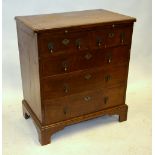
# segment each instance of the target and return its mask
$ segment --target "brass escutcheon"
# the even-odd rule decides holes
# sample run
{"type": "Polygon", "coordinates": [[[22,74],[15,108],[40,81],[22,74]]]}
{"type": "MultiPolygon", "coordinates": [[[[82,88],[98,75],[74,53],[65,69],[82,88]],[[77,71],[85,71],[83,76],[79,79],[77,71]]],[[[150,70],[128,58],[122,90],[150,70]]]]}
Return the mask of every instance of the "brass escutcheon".
{"type": "Polygon", "coordinates": [[[108,35],[109,38],[113,38],[115,34],[113,33],[115,32],[110,32],[108,35]]]}
{"type": "Polygon", "coordinates": [[[66,46],[69,44],[70,40],[69,39],[65,39],[61,42],[66,46]]]}
{"type": "Polygon", "coordinates": [[[84,56],[86,57],[84,58],[88,60],[92,58],[92,54],[88,53],[84,56]]]}
{"type": "Polygon", "coordinates": [[[90,101],[91,99],[91,97],[89,96],[85,96],[84,99],[86,101],[90,101]]]}
{"type": "Polygon", "coordinates": [[[92,75],[91,74],[87,74],[83,77],[87,80],[91,79],[92,75]]]}

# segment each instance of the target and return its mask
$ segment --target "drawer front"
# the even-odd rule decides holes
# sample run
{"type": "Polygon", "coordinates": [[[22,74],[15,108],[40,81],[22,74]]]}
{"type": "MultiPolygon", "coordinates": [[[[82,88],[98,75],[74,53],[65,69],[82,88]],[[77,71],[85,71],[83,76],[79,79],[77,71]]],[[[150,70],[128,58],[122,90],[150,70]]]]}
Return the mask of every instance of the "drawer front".
{"type": "Polygon", "coordinates": [[[103,67],[112,66],[117,64],[121,64],[129,61],[130,53],[128,47],[124,46],[123,47],[113,48],[111,48],[104,50],[85,51],[82,51],[78,53],[74,54],[63,54],[58,56],[54,56],[46,59],[41,59],[40,62],[40,68],[41,74],[43,77],[50,76],[54,75],[67,73],[79,70],[82,70],[92,68],[100,67],[105,66],[103,67]]]}
{"type": "Polygon", "coordinates": [[[69,53],[73,51],[75,52],[76,51],[87,50],[89,48],[90,42],[90,38],[88,33],[86,32],[80,32],[82,33],[77,32],[79,33],[65,34],[66,33],[59,35],[48,35],[42,36],[39,40],[39,45],[38,43],[39,49],[39,54],[41,57],[45,57],[50,56],[57,55],[57,54],[65,52],[65,53],[69,53]]]}
{"type": "Polygon", "coordinates": [[[132,27],[126,27],[122,28],[114,28],[106,29],[102,30],[94,31],[92,36],[91,48],[99,49],[102,48],[107,48],[115,46],[125,45],[129,45],[131,44],[132,32],[132,27]]]}
{"type": "Polygon", "coordinates": [[[125,87],[121,86],[123,87],[118,87],[110,89],[101,89],[96,91],[92,91],[78,94],[69,96],[70,97],[66,97],[54,100],[44,101],[45,107],[45,120],[46,124],[48,124],[58,122],[64,120],[87,114],[98,111],[104,109],[119,105],[124,104],[125,87]]]}
{"type": "Polygon", "coordinates": [[[128,68],[128,64],[118,67],[110,68],[100,68],[93,70],[86,70],[69,74],[60,76],[56,76],[47,78],[43,78],[41,84],[42,82],[42,96],[44,100],[62,97],[62,96],[66,96],[70,95],[84,91],[93,90],[102,87],[110,88],[120,84],[121,83],[125,83],[127,78],[128,68]]]}

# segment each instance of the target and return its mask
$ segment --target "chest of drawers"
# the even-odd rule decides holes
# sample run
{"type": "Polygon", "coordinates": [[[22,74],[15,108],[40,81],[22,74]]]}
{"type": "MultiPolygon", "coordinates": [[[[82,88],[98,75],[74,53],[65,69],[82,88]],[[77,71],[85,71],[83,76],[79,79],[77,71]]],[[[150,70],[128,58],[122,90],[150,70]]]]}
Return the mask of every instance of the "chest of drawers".
{"type": "Polygon", "coordinates": [[[22,101],[23,111],[23,116],[27,119],[31,116],[38,132],[39,141],[43,145],[50,143],[50,139],[52,134],[66,126],[77,123],[104,115],[119,115],[119,121],[121,122],[127,120],[127,111],[128,107],[125,103],[129,62],[130,58],[130,51],[132,38],[133,24],[137,19],[104,10],[86,10],[86,11],[59,13],[45,15],[23,16],[16,17],[19,50],[21,69],[23,92],[24,100],[22,101]]]}

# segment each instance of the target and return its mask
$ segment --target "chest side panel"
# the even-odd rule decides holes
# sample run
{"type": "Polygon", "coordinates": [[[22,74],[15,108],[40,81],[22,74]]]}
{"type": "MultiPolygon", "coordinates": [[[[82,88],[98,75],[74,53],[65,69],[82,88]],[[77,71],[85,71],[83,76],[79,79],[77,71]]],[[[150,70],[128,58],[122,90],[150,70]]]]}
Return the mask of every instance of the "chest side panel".
{"type": "Polygon", "coordinates": [[[40,92],[39,67],[38,60],[37,37],[35,34],[36,33],[28,32],[20,22],[17,22],[17,28],[18,42],[20,59],[21,69],[22,83],[24,99],[25,99],[35,114],[42,123],[41,103],[40,92]]]}

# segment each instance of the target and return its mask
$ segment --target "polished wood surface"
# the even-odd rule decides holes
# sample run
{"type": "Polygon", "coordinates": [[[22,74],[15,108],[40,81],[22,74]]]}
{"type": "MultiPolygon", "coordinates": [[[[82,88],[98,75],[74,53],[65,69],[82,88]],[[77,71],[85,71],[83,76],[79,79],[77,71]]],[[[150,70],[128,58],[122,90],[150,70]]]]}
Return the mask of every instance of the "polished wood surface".
{"type": "Polygon", "coordinates": [[[41,31],[49,29],[60,28],[64,27],[77,26],[84,25],[88,25],[96,23],[104,23],[102,24],[113,22],[118,22],[116,23],[125,22],[133,22],[136,20],[135,18],[123,15],[109,11],[101,9],[97,9],[99,10],[92,10],[78,11],[62,13],[58,13],[43,15],[24,16],[20,17],[21,16],[16,17],[16,20],[19,20],[29,27],[35,31],[41,31]]]}
{"type": "MultiPolygon", "coordinates": [[[[40,122],[35,115],[31,109],[28,104],[24,99],[22,102],[23,107],[23,111],[24,115],[25,113],[29,116],[34,120],[34,124],[36,127],[38,133],[38,137],[41,144],[42,145],[46,145],[50,143],[51,139],[51,135],[58,131],[63,129],[66,126],[78,123],[84,121],[88,121],[86,120],[92,119],[105,115],[118,115],[119,117],[119,122],[122,122],[127,120],[127,118],[128,106],[125,104],[110,108],[103,110],[102,110],[88,114],[77,117],[70,119],[69,119],[55,123],[53,123],[49,125],[44,125],[40,123],[40,122]]],[[[26,117],[25,119],[27,119],[26,117]]],[[[24,116],[25,118],[25,115],[24,116]]]]}
{"type": "Polygon", "coordinates": [[[37,44],[37,37],[35,34],[31,33],[31,35],[27,33],[24,32],[21,27],[20,23],[17,23],[17,27],[18,39],[19,52],[21,68],[22,83],[24,99],[27,100],[33,111],[37,116],[40,121],[42,122],[42,112],[41,107],[40,88],[39,69],[38,53],[37,44]]]}
{"type": "Polygon", "coordinates": [[[22,79],[24,99],[23,102],[23,115],[25,119],[32,118],[37,130],[40,143],[43,145],[49,144],[51,135],[57,131],[62,129],[66,126],[94,118],[104,115],[119,115],[119,121],[121,122],[126,120],[128,107],[125,103],[130,53],[132,38],[133,26],[134,18],[103,10],[91,10],[87,11],[46,15],[16,17],[18,39],[20,58],[22,79]]]}
{"type": "Polygon", "coordinates": [[[65,120],[79,116],[87,114],[98,111],[104,109],[124,104],[124,94],[125,88],[120,86],[118,87],[117,87],[109,89],[105,89],[103,88],[91,91],[84,92],[74,95],[69,96],[71,97],[63,97],[61,98],[48,100],[44,101],[45,107],[45,118],[48,118],[44,121],[48,124],[49,124],[65,120]]]}
{"type": "Polygon", "coordinates": [[[101,87],[110,88],[121,84],[122,83],[126,83],[128,67],[127,63],[126,65],[119,67],[113,67],[113,69],[108,67],[109,68],[101,68],[84,70],[68,74],[63,74],[60,76],[56,76],[44,78],[42,79],[43,99],[44,100],[52,99],[57,98],[64,96],[68,96],[69,95],[78,93],[84,91],[97,89],[101,87]]]}
{"type": "Polygon", "coordinates": [[[82,70],[91,68],[102,67],[102,66],[106,67],[111,66],[111,67],[116,65],[117,64],[122,64],[126,62],[128,62],[130,55],[130,51],[128,47],[126,46],[122,46],[124,47],[113,48],[109,48],[97,50],[86,50],[79,52],[69,54],[65,53],[62,54],[57,56],[52,56],[45,59],[40,59],[40,70],[43,76],[45,77],[53,75],[68,73],[79,70],[82,70]],[[65,69],[66,67],[66,71],[65,69]]]}

